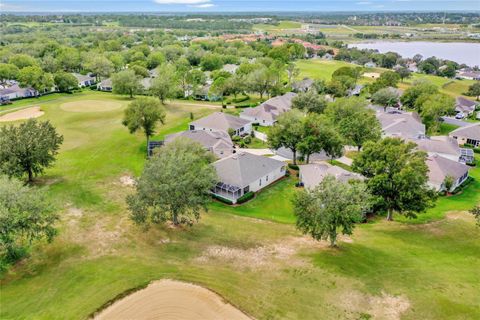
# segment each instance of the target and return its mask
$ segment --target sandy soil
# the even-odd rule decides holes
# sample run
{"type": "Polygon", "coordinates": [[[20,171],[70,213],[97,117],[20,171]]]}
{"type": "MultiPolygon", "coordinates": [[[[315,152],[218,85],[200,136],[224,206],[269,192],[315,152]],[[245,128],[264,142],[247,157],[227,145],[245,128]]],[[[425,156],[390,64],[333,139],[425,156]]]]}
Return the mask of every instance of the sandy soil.
{"type": "Polygon", "coordinates": [[[33,118],[37,118],[43,115],[45,113],[39,109],[41,108],[37,106],[33,107],[24,109],[6,114],[2,116],[0,116],[0,122],[7,122],[12,121],[23,120],[33,118]]]}
{"type": "Polygon", "coordinates": [[[64,103],[60,106],[61,109],[68,112],[103,112],[115,110],[120,108],[123,106],[118,102],[113,101],[91,100],[82,100],[80,101],[76,101],[64,103]]]}
{"type": "Polygon", "coordinates": [[[380,74],[375,72],[370,72],[372,73],[364,73],[363,75],[364,77],[376,79],[380,77],[380,74]]]}
{"type": "Polygon", "coordinates": [[[119,320],[124,319],[132,320],[136,319],[189,320],[208,319],[249,320],[250,318],[240,311],[231,305],[224,302],[221,297],[211,291],[196,285],[170,280],[160,280],[152,283],[146,288],[136,292],[116,302],[97,315],[94,319],[100,320],[111,319],[119,320]]]}

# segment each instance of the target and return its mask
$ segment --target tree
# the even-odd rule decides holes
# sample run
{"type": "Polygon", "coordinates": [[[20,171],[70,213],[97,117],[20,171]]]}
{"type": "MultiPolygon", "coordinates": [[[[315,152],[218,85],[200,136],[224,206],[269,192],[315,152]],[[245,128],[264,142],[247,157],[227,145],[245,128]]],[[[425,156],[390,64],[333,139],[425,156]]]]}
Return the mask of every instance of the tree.
{"type": "Polygon", "coordinates": [[[325,113],[345,139],[347,144],[356,146],[360,150],[365,142],[370,141],[377,141],[381,135],[381,128],[373,110],[367,108],[368,103],[365,99],[358,97],[352,97],[348,98],[339,98],[328,106],[325,113]]]}
{"type": "Polygon", "coordinates": [[[186,139],[180,138],[163,147],[148,161],[136,187],[136,193],[127,197],[128,208],[131,212],[131,219],[136,223],[147,227],[152,223],[160,223],[169,220],[175,225],[183,224],[192,225],[194,221],[198,221],[202,209],[206,210],[210,197],[210,191],[217,181],[215,170],[210,164],[214,160],[212,154],[203,148],[199,143],[186,139]]]}
{"type": "Polygon", "coordinates": [[[448,194],[450,194],[450,192],[454,184],[455,180],[451,175],[447,175],[444,180],[443,183],[444,186],[447,193],[448,194]]]}
{"type": "Polygon", "coordinates": [[[248,86],[252,92],[256,92],[260,94],[260,98],[263,99],[263,94],[270,92],[275,85],[275,77],[273,73],[267,67],[262,67],[250,73],[247,80],[248,82],[248,86]]]}
{"type": "Polygon", "coordinates": [[[309,234],[316,240],[329,240],[332,247],[336,246],[338,232],[341,229],[342,234],[348,235],[352,234],[356,223],[361,221],[363,214],[370,208],[370,197],[365,185],[361,182],[346,183],[337,180],[332,176],[327,176],[323,180],[315,189],[301,191],[295,194],[293,201],[294,213],[297,219],[296,224],[297,228],[305,234],[309,234]]]}
{"type": "Polygon", "coordinates": [[[56,86],[60,92],[68,92],[73,89],[76,89],[78,86],[78,82],[76,78],[72,74],[65,72],[59,72],[54,75],[54,82],[56,86]]]}
{"type": "Polygon", "coordinates": [[[40,92],[43,92],[52,88],[54,85],[53,76],[49,73],[45,73],[40,67],[34,66],[26,67],[20,70],[18,77],[19,83],[20,81],[21,86],[26,87],[31,87],[40,92]]]}
{"type": "Polygon", "coordinates": [[[363,150],[354,160],[352,168],[366,177],[368,190],[376,197],[376,208],[387,212],[387,220],[393,220],[393,213],[405,214],[408,217],[416,217],[416,213],[422,212],[433,204],[436,197],[434,190],[430,189],[427,184],[428,178],[428,168],[426,164],[426,153],[416,150],[416,144],[410,142],[405,144],[400,138],[386,138],[376,142],[368,142],[364,145],[363,150]]]}
{"type": "Polygon", "coordinates": [[[428,96],[424,101],[421,106],[421,111],[420,115],[422,119],[422,121],[426,126],[429,131],[433,133],[437,132],[439,128],[441,116],[454,113],[455,107],[455,99],[451,97],[444,94],[439,93],[428,96]]]}
{"type": "Polygon", "coordinates": [[[43,191],[39,189],[26,186],[20,181],[15,179],[11,179],[5,176],[0,176],[0,269],[7,264],[19,260],[24,254],[29,245],[34,241],[45,239],[50,242],[58,232],[54,227],[55,222],[59,219],[58,215],[54,213],[54,209],[47,199],[43,191]]]}
{"type": "Polygon", "coordinates": [[[291,84],[293,79],[299,75],[300,73],[300,69],[293,63],[289,63],[287,66],[286,70],[288,75],[288,83],[291,84]]]}
{"type": "Polygon", "coordinates": [[[177,76],[175,72],[175,67],[170,64],[165,64],[158,67],[158,72],[160,76],[154,79],[151,86],[150,91],[153,95],[158,97],[163,105],[166,99],[175,97],[177,90],[178,80],[177,76]]]}
{"type": "Polygon", "coordinates": [[[227,86],[227,81],[228,80],[223,77],[218,77],[212,84],[210,88],[209,93],[213,95],[221,98],[222,103],[223,105],[224,96],[227,91],[228,87],[227,86]]]}
{"type": "Polygon", "coordinates": [[[290,149],[293,154],[293,163],[296,164],[296,156],[299,145],[303,138],[304,127],[303,126],[303,113],[295,109],[284,113],[279,116],[274,126],[269,129],[268,134],[268,142],[271,147],[275,149],[283,147],[290,149]]]}
{"type": "Polygon", "coordinates": [[[300,93],[292,99],[292,107],[306,112],[313,113],[323,113],[323,112],[327,105],[325,98],[316,93],[313,89],[304,93],[300,93]]]}
{"type": "Polygon", "coordinates": [[[25,122],[17,126],[12,125],[8,126],[4,126],[0,128],[0,171],[11,177],[21,177],[27,173],[29,182],[33,181],[33,176],[43,173],[44,169],[51,166],[63,141],[63,136],[59,135],[49,121],[41,122],[34,119],[30,119],[25,122]]]}
{"type": "Polygon", "coordinates": [[[114,65],[113,64],[110,60],[105,57],[100,55],[97,55],[92,58],[86,63],[86,68],[95,74],[97,82],[101,77],[107,77],[112,73],[114,69],[114,65]]]}
{"type": "Polygon", "coordinates": [[[19,72],[19,70],[17,66],[13,64],[0,63],[0,83],[2,84],[6,82],[6,80],[13,80],[17,79],[19,72]]]}
{"type": "Polygon", "coordinates": [[[406,79],[410,77],[411,77],[411,72],[408,68],[404,67],[401,67],[395,71],[399,76],[402,82],[406,79]]]}
{"type": "Polygon", "coordinates": [[[372,98],[372,102],[373,102],[384,107],[384,111],[385,111],[387,107],[392,107],[397,105],[399,101],[399,94],[395,89],[391,88],[383,88],[373,94],[372,98]]]}
{"type": "Polygon", "coordinates": [[[466,95],[471,96],[475,96],[477,101],[479,100],[480,94],[480,82],[476,81],[478,82],[476,82],[470,86],[469,85],[468,91],[466,94],[466,95]]]}
{"type": "Polygon", "coordinates": [[[354,83],[356,83],[360,77],[362,73],[362,68],[360,67],[353,67],[343,66],[345,67],[341,67],[334,71],[332,75],[332,79],[335,79],[339,77],[343,77],[345,76],[354,79],[354,83]]]}
{"type": "Polygon", "coordinates": [[[398,73],[391,71],[386,71],[381,74],[379,78],[375,80],[375,82],[369,85],[369,92],[373,94],[383,88],[392,87],[396,88],[398,83],[400,79],[400,77],[398,73]]]}
{"type": "Polygon", "coordinates": [[[408,88],[401,97],[400,100],[405,107],[410,108],[415,108],[419,106],[417,100],[422,96],[427,96],[438,92],[438,88],[433,84],[428,81],[422,80],[424,81],[414,81],[411,87],[408,88]]]}
{"type": "Polygon", "coordinates": [[[79,51],[77,49],[69,47],[66,47],[61,49],[60,53],[58,54],[57,59],[58,63],[60,64],[65,71],[75,72],[80,70],[81,68],[81,59],[79,51]]]}
{"type": "Polygon", "coordinates": [[[128,94],[132,99],[134,95],[142,90],[142,86],[141,85],[138,77],[133,70],[125,70],[117,73],[112,76],[112,82],[113,92],[119,94],[128,94]]]}
{"type": "Polygon", "coordinates": [[[222,58],[220,55],[212,53],[207,53],[201,58],[201,62],[200,65],[203,71],[211,71],[216,70],[222,68],[223,64],[222,58]]]}
{"type": "Polygon", "coordinates": [[[159,101],[150,97],[141,97],[130,103],[125,112],[124,118],[122,123],[129,129],[130,133],[133,133],[139,130],[143,130],[147,140],[147,146],[148,146],[150,137],[154,135],[156,127],[158,123],[165,124],[166,111],[159,101]]]}
{"type": "Polygon", "coordinates": [[[9,63],[15,65],[18,69],[22,69],[26,67],[31,67],[38,66],[37,60],[29,55],[25,54],[14,54],[16,55],[12,55],[9,59],[9,63]]]}
{"type": "Polygon", "coordinates": [[[164,63],[166,59],[165,60],[165,55],[161,52],[152,52],[147,58],[147,66],[149,69],[153,69],[160,65],[164,63]]]}
{"type": "Polygon", "coordinates": [[[477,222],[477,226],[479,226],[480,228],[480,204],[478,204],[470,210],[470,212],[475,218],[477,222]]]}

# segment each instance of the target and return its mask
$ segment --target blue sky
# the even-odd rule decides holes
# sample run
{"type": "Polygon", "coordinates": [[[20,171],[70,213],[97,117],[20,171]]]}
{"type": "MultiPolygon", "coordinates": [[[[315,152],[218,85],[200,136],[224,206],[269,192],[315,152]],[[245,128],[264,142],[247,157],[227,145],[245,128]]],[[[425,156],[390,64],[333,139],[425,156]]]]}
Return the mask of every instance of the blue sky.
{"type": "Polygon", "coordinates": [[[411,11],[476,10],[480,10],[480,0],[461,0],[457,1],[447,0],[259,0],[138,0],[134,1],[120,0],[59,0],[55,1],[47,0],[26,1],[22,0],[0,0],[0,11],[39,12],[200,12],[205,11],[230,12],[285,11],[283,12],[300,11],[312,12],[317,11],[411,11]]]}

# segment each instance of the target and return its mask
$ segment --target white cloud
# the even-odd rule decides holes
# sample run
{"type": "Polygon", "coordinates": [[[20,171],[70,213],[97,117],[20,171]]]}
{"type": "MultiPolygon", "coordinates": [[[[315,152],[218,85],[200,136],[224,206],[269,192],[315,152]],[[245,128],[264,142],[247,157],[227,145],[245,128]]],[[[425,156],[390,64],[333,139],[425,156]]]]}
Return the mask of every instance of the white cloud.
{"type": "Polygon", "coordinates": [[[211,3],[203,3],[205,4],[193,5],[189,5],[189,7],[200,8],[206,8],[215,7],[215,5],[211,3]]]}
{"type": "Polygon", "coordinates": [[[372,2],[366,1],[361,1],[363,2],[358,2],[355,4],[360,5],[368,5],[372,4],[372,2]]]}
{"type": "Polygon", "coordinates": [[[159,4],[185,4],[189,5],[202,4],[207,4],[212,0],[155,0],[153,1],[159,4]]]}

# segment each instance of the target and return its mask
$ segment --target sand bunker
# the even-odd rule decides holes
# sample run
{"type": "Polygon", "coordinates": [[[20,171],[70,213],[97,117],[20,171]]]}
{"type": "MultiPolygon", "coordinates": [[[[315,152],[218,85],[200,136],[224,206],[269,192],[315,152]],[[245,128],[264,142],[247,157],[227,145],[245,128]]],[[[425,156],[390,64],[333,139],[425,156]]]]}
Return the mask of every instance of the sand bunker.
{"type": "Polygon", "coordinates": [[[364,73],[363,75],[364,77],[376,79],[380,77],[380,74],[375,72],[370,72],[372,73],[364,73]]]}
{"type": "Polygon", "coordinates": [[[250,318],[230,304],[224,302],[221,297],[211,291],[196,285],[170,280],[162,280],[154,282],[144,289],[138,291],[114,303],[99,314],[93,318],[98,320],[111,319],[127,319],[131,320],[136,319],[188,320],[209,319],[249,320],[250,318]]]}
{"type": "Polygon", "coordinates": [[[37,107],[32,107],[13,112],[0,116],[0,122],[7,122],[11,121],[24,120],[32,118],[37,118],[45,114],[44,113],[44,112],[40,110],[40,107],[36,106],[37,107]]]}
{"type": "Polygon", "coordinates": [[[60,106],[61,109],[68,112],[103,112],[115,110],[120,108],[123,106],[118,102],[113,101],[91,100],[83,100],[70,102],[65,103],[60,106]]]}

